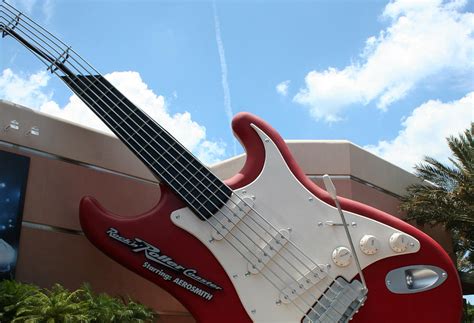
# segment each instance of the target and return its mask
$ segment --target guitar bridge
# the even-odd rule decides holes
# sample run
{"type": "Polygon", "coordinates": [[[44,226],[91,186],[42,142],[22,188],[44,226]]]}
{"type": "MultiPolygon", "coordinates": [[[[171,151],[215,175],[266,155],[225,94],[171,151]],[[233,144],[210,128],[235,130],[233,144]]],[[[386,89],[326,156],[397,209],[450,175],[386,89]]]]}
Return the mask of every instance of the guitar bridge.
{"type": "Polygon", "coordinates": [[[321,323],[332,323],[336,322],[341,323],[346,323],[353,317],[364,304],[367,297],[367,289],[365,289],[360,281],[355,280],[349,284],[343,277],[338,277],[323,294],[321,297],[306,314],[306,315],[301,322],[304,323],[316,322],[321,323]]]}

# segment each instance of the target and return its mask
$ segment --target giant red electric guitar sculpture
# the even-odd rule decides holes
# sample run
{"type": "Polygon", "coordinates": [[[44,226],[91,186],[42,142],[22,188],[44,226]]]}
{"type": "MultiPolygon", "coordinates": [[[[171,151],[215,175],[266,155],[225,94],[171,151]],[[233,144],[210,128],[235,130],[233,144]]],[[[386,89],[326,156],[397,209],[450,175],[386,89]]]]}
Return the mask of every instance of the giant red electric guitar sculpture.
{"type": "Polygon", "coordinates": [[[248,113],[240,113],[233,120],[233,130],[247,151],[247,159],[242,171],[223,183],[159,125],[133,104],[69,47],[8,4],[1,5],[0,28],[3,34],[12,36],[36,55],[76,93],[144,163],[161,181],[162,198],[152,210],[139,216],[125,218],[108,212],[91,197],[86,197],[81,201],[80,220],[85,234],[94,245],[119,263],[163,288],[175,297],[201,322],[346,322],[351,318],[356,322],[459,322],[461,311],[460,285],[456,270],[448,256],[438,244],[425,234],[399,219],[366,205],[343,198],[336,200],[309,180],[295,162],[282,138],[267,123],[248,113]],[[339,201],[344,212],[341,224],[338,211],[334,206],[339,201]]]}

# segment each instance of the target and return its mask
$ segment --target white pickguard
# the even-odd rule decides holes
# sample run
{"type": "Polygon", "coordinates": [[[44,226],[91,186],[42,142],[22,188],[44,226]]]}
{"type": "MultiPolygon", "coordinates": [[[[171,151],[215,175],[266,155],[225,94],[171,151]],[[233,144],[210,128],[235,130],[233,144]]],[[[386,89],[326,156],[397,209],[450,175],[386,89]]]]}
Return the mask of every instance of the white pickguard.
{"type": "MultiPolygon", "coordinates": [[[[195,236],[215,255],[232,281],[243,305],[254,322],[299,322],[305,314],[337,276],[341,276],[350,281],[358,272],[354,261],[347,267],[336,266],[331,257],[334,249],[341,246],[350,247],[343,226],[317,225],[329,221],[341,223],[337,209],[320,200],[306,189],[291,172],[274,142],[261,130],[253,125],[265,146],[265,163],[261,173],[252,183],[235,191],[238,196],[254,198],[254,210],[243,218],[223,240],[212,240],[212,224],[199,220],[188,207],[172,213],[171,218],[174,224],[195,236]],[[248,271],[248,262],[244,257],[251,258],[250,253],[259,249],[249,239],[253,238],[261,247],[264,243],[263,238],[268,241],[272,238],[267,232],[276,232],[273,228],[290,231],[290,242],[259,272],[251,275],[248,271]],[[280,291],[308,272],[316,264],[330,265],[328,275],[293,302],[288,304],[277,302],[280,298],[280,291]]],[[[384,224],[354,213],[344,212],[347,223],[357,223],[349,226],[362,269],[383,258],[419,251],[420,246],[417,240],[408,235],[410,245],[406,251],[397,253],[392,250],[389,244],[390,235],[399,231],[384,224]],[[380,250],[374,255],[365,255],[358,246],[363,235],[374,235],[380,242],[380,250]]]]}

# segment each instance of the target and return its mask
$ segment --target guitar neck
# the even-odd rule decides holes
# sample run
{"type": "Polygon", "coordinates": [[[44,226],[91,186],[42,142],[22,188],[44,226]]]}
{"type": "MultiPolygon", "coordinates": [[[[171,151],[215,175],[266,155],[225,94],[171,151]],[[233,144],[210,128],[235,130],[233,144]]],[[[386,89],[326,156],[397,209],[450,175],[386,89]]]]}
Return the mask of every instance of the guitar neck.
{"type": "Polygon", "coordinates": [[[171,135],[162,127],[136,106],[101,75],[62,76],[61,78],[81,99],[130,149],[137,157],[141,159],[158,178],[165,183],[176,193],[202,218],[209,218],[226,203],[232,192],[227,186],[212,173],[171,135]]]}
{"type": "Polygon", "coordinates": [[[213,216],[230,198],[233,191],[212,173],[168,132],[145,113],[137,107],[91,66],[70,48],[53,35],[16,10],[2,5],[2,15],[10,16],[12,23],[0,22],[0,30],[5,34],[10,35],[36,55],[44,63],[48,66],[48,70],[60,77],[68,86],[117,136],[153,173],[157,177],[174,191],[195,213],[201,219],[207,219],[213,216]],[[27,19],[25,25],[22,19],[27,19]]]}

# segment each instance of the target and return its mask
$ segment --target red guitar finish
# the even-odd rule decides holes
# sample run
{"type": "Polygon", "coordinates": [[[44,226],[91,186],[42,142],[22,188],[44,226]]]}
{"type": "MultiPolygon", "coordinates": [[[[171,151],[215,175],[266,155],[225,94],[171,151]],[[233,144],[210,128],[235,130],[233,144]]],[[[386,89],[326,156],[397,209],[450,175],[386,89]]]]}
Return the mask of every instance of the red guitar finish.
{"type": "MultiPolygon", "coordinates": [[[[170,219],[171,212],[186,206],[168,188],[162,185],[162,198],[154,208],[146,213],[132,218],[125,218],[108,212],[91,197],[82,198],[80,212],[80,221],[86,235],[93,244],[114,260],[165,289],[180,301],[199,322],[250,322],[251,320],[241,303],[231,281],[218,261],[200,241],[187,232],[175,226],[170,219]],[[213,295],[212,299],[208,300],[178,285],[171,280],[167,281],[142,266],[146,259],[143,252],[133,252],[122,243],[110,238],[106,233],[111,227],[117,229],[122,237],[139,238],[160,249],[161,253],[171,257],[172,261],[187,268],[195,268],[200,275],[222,287],[222,290],[213,290],[196,283],[199,287],[213,295]]],[[[444,250],[430,237],[406,223],[390,215],[366,205],[344,198],[340,198],[342,209],[374,219],[406,233],[418,239],[422,248],[416,253],[383,259],[365,268],[364,273],[368,287],[368,298],[365,304],[353,318],[353,322],[459,322],[461,313],[461,291],[459,279],[454,265],[444,250]],[[385,285],[385,276],[391,270],[405,266],[418,264],[438,266],[447,272],[448,276],[447,280],[436,288],[423,292],[412,294],[395,294],[389,291],[385,285]]],[[[307,178],[297,164],[283,140],[274,129],[262,120],[248,113],[240,113],[233,120],[233,130],[244,146],[247,153],[247,160],[241,171],[225,182],[233,189],[241,187],[253,181],[258,175],[263,167],[265,151],[259,137],[250,124],[254,124],[266,133],[276,143],[291,171],[306,188],[328,204],[334,204],[329,195],[307,178]]],[[[184,275],[173,272],[173,278],[177,276],[186,279],[184,275]]]]}

